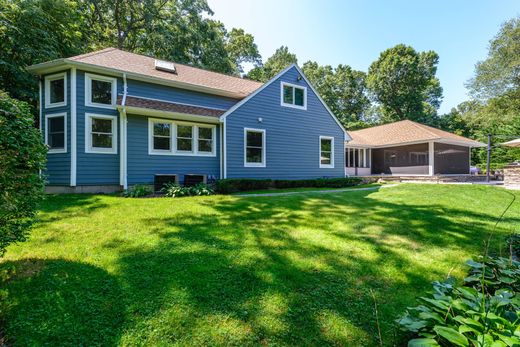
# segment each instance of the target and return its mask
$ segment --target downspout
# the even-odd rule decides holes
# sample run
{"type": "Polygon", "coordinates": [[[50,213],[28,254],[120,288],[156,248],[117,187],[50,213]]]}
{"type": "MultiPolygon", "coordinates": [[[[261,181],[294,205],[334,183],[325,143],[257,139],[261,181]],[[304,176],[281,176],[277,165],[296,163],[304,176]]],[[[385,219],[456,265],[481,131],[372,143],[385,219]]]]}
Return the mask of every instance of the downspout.
{"type": "Polygon", "coordinates": [[[226,124],[226,118],[224,118],[223,121],[223,154],[222,152],[223,158],[223,178],[226,179],[227,177],[227,140],[226,131],[227,133],[226,124]]]}
{"type": "Polygon", "coordinates": [[[127,87],[128,89],[127,83],[126,72],[123,75],[123,96],[121,105],[122,107],[120,114],[120,127],[121,131],[120,142],[120,184],[124,190],[128,189],[127,178],[127,124],[126,109],[127,87]]]}

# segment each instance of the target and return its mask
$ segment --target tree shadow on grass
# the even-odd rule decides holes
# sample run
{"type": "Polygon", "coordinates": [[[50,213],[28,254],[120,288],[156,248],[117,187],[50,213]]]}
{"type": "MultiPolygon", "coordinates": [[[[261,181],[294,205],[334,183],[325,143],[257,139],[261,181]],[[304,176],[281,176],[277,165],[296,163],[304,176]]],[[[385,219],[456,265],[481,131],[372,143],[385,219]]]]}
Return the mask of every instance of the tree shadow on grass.
{"type": "MultiPolygon", "coordinates": [[[[431,280],[445,277],[446,273],[414,260],[411,254],[431,248],[441,249],[462,248],[478,255],[491,221],[496,216],[438,205],[403,205],[371,199],[373,192],[361,191],[331,198],[324,196],[294,196],[271,198],[238,198],[231,203],[208,200],[206,204],[216,213],[194,216],[180,212],[174,216],[163,218],[143,216],[145,222],[162,240],[154,247],[125,250],[119,258],[121,281],[132,291],[133,313],[139,316],[138,325],[127,329],[139,331],[139,338],[148,343],[167,340],[172,343],[216,344],[349,345],[355,344],[374,345],[378,343],[371,290],[375,291],[380,302],[381,325],[387,344],[402,342],[403,335],[397,332],[394,321],[417,294],[429,289],[431,280]],[[338,242],[324,242],[304,233],[310,220],[316,222],[321,231],[338,242]],[[366,255],[355,247],[342,249],[341,244],[362,243],[372,254],[366,255]],[[171,322],[165,330],[157,332],[158,320],[171,322]],[[461,217],[473,220],[470,229],[465,223],[455,222],[461,217]],[[349,229],[337,229],[343,223],[352,223],[349,229]]],[[[507,223],[518,222],[516,218],[508,218],[507,223]]]]}
{"type": "Polygon", "coordinates": [[[8,345],[29,346],[43,345],[54,346],[108,346],[117,344],[119,340],[125,312],[122,292],[116,279],[102,269],[88,264],[58,259],[26,259],[18,261],[0,263],[0,271],[7,271],[9,278],[1,286],[8,291],[2,306],[2,316],[4,328],[7,334],[8,345]],[[9,331],[18,331],[17,335],[10,335],[9,331]]]}

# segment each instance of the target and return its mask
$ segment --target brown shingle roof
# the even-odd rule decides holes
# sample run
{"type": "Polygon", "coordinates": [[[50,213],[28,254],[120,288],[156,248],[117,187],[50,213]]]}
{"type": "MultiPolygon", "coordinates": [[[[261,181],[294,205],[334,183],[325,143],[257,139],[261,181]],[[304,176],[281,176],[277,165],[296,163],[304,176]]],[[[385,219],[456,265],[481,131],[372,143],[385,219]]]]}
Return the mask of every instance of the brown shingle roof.
{"type": "Polygon", "coordinates": [[[372,147],[404,144],[408,143],[424,141],[450,141],[460,143],[469,146],[479,147],[484,145],[483,143],[461,136],[435,128],[408,120],[405,120],[382,125],[360,130],[348,132],[352,139],[347,145],[372,147]]]}
{"type": "MultiPolygon", "coordinates": [[[[174,63],[176,71],[176,73],[161,71],[155,69],[155,58],[128,52],[114,48],[108,48],[102,50],[72,57],[62,60],[65,62],[75,62],[105,68],[113,69],[125,72],[163,80],[182,85],[208,88],[213,90],[226,92],[231,96],[237,98],[243,98],[250,94],[263,85],[262,83],[254,81],[201,69],[186,65],[174,63]]],[[[40,67],[53,62],[49,62],[33,66],[32,70],[37,71],[40,67]]]]}
{"type": "MultiPolygon", "coordinates": [[[[220,110],[200,107],[181,104],[162,101],[152,100],[129,96],[127,96],[126,101],[126,106],[139,108],[143,108],[164,111],[186,114],[204,116],[219,117],[226,111],[220,110]]],[[[118,105],[121,105],[122,99],[119,95],[117,102],[118,105]]]]}

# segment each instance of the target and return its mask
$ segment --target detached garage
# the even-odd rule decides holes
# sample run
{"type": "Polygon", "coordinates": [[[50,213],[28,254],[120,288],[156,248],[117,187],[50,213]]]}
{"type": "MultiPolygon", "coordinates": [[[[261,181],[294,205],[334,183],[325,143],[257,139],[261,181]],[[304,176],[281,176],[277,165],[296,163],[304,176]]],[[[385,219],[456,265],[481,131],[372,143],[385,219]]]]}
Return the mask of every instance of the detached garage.
{"type": "Polygon", "coordinates": [[[470,174],[471,154],[471,148],[487,146],[485,144],[471,139],[408,120],[397,122],[355,131],[348,132],[352,139],[346,143],[346,174],[352,176],[381,175],[395,175],[404,176],[463,175],[470,174]]]}

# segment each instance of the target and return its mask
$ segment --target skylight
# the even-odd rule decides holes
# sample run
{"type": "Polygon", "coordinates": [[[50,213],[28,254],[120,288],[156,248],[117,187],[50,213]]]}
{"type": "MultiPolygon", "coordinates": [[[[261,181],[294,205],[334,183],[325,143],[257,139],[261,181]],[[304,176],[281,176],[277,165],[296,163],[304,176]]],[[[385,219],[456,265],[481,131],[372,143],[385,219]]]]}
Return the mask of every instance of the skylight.
{"type": "Polygon", "coordinates": [[[155,69],[161,71],[169,72],[172,73],[176,73],[176,71],[174,63],[166,61],[160,60],[155,60],[155,69]]]}

